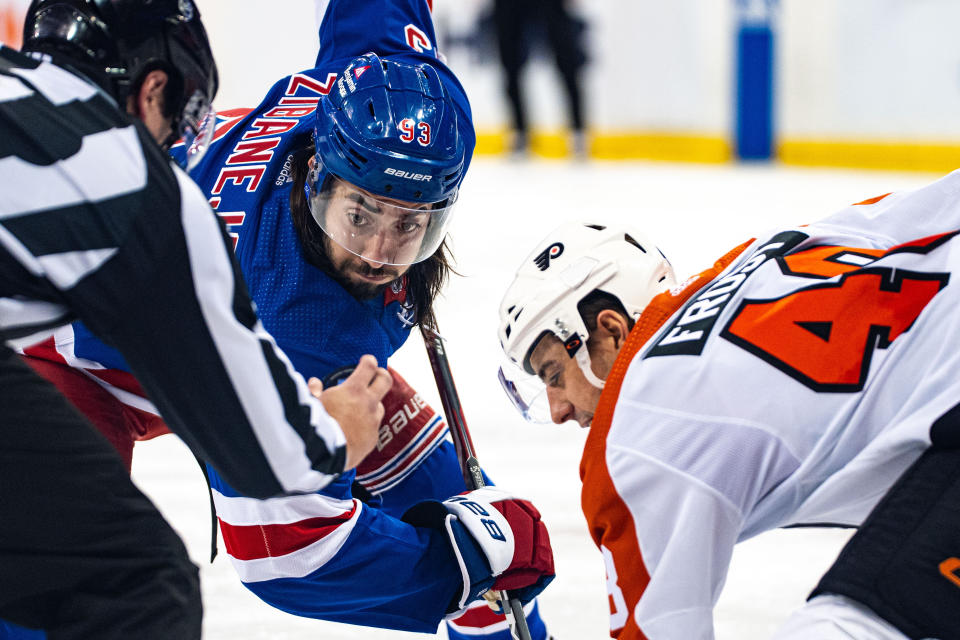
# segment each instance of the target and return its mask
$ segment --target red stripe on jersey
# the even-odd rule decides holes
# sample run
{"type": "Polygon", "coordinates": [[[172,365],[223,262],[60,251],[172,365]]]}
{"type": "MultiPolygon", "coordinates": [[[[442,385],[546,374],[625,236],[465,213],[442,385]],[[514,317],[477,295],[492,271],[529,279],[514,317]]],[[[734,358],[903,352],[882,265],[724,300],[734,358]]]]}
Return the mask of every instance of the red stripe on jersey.
{"type": "Polygon", "coordinates": [[[146,398],[146,394],[143,390],[140,384],[132,374],[121,370],[107,369],[84,369],[87,373],[113,386],[141,397],[146,398]]]}
{"type": "Polygon", "coordinates": [[[335,517],[312,518],[293,523],[261,525],[234,525],[219,519],[224,542],[229,554],[240,560],[251,560],[269,557],[279,557],[300,550],[322,539],[350,520],[356,509],[355,505],[351,510],[335,517]]]}
{"type": "Polygon", "coordinates": [[[504,615],[495,613],[489,606],[477,606],[469,609],[460,616],[450,620],[451,624],[457,627],[468,627],[476,629],[482,629],[503,622],[505,619],[504,615]]]}
{"type": "Polygon", "coordinates": [[[250,108],[235,108],[216,112],[218,115],[227,118],[231,119],[237,117],[242,117],[250,113],[253,110],[250,108]]]}
{"type": "Polygon", "coordinates": [[[713,267],[701,273],[679,292],[665,291],[653,299],[644,310],[620,351],[606,380],[585,444],[580,469],[582,484],[581,504],[592,538],[597,546],[606,548],[612,556],[617,575],[615,588],[619,588],[627,611],[617,611],[615,605],[618,599],[610,597],[611,612],[624,616],[626,621],[623,627],[611,630],[611,635],[622,640],[648,640],[632,615],[651,578],[643,560],[632,514],[616,490],[606,465],[606,441],[625,374],[634,357],[663,324],[695,293],[714,279],[750,245],[748,241],[726,254],[713,267]]]}
{"type": "Polygon", "coordinates": [[[55,362],[62,364],[66,364],[65,358],[57,351],[54,337],[50,337],[45,340],[29,347],[22,351],[27,356],[55,362]]]}
{"type": "Polygon", "coordinates": [[[414,459],[422,453],[447,427],[445,421],[442,419],[437,422],[435,427],[419,446],[405,456],[408,459],[414,459]]]}
{"type": "Polygon", "coordinates": [[[101,433],[107,436],[125,459],[129,470],[130,463],[127,443],[114,433],[128,432],[132,440],[147,440],[170,432],[164,421],[157,414],[126,403],[108,390],[101,387],[89,377],[95,377],[114,388],[131,393],[142,398],[147,397],[141,386],[132,374],[120,370],[104,369],[89,369],[68,364],[64,356],[57,350],[55,338],[51,337],[24,350],[25,359],[46,378],[53,383],[91,420],[101,433]],[[31,359],[54,363],[65,369],[43,368],[32,364],[31,359]],[[81,378],[70,378],[70,371],[87,374],[81,378]],[[98,400],[102,393],[109,394],[110,400],[98,400]],[[101,405],[110,405],[110,409],[97,409],[101,405]]]}
{"type": "Polygon", "coordinates": [[[54,336],[23,350],[26,356],[54,362],[82,370],[113,386],[141,397],[146,398],[146,394],[139,383],[132,374],[121,370],[105,369],[90,369],[78,366],[69,365],[64,357],[57,349],[54,336]]]}
{"type": "Polygon", "coordinates": [[[420,463],[419,457],[425,450],[434,445],[436,441],[447,428],[446,422],[442,418],[436,424],[427,437],[413,450],[404,455],[400,460],[390,463],[397,465],[390,472],[382,476],[368,477],[381,470],[375,469],[364,474],[365,478],[357,478],[360,482],[372,490],[377,489],[388,481],[406,472],[407,469],[420,463]]]}

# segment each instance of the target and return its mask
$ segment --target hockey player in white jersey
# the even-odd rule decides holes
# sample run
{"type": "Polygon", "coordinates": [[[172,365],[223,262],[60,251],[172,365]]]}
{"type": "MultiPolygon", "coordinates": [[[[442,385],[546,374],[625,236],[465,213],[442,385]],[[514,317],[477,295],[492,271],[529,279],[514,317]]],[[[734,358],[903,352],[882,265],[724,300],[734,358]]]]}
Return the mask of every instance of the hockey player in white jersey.
{"type": "Polygon", "coordinates": [[[791,525],[845,525],[859,528],[806,602],[775,635],[776,640],[960,638],[960,367],[957,274],[960,264],[960,171],[924,188],[863,201],[814,224],[764,233],[732,250],[707,270],[677,286],[668,260],[643,234],[622,226],[566,225],[549,234],[523,262],[501,305],[500,340],[511,363],[501,368],[501,381],[519,409],[530,419],[574,420],[590,429],[581,462],[582,508],[607,569],[612,636],[624,640],[707,640],[714,637],[712,611],[723,585],[734,544],[765,531],[791,525]]]}

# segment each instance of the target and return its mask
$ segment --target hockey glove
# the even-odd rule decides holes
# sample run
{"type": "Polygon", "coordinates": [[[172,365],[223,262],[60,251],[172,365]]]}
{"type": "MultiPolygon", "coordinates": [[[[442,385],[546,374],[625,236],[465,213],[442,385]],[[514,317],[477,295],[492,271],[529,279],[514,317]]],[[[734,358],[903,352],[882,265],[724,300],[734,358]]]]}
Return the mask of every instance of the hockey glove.
{"type": "Polygon", "coordinates": [[[445,421],[395,370],[387,368],[393,379],[393,385],[382,401],[385,411],[383,419],[379,427],[377,447],[357,466],[357,480],[371,495],[378,495],[396,486],[414,471],[444,439],[448,431],[445,421]]]}
{"type": "Polygon", "coordinates": [[[429,501],[418,503],[404,514],[403,520],[414,525],[438,529],[446,533],[461,570],[463,588],[452,600],[448,613],[459,610],[491,589],[510,591],[512,596],[526,603],[538,595],[555,576],[553,556],[548,533],[536,508],[528,501],[514,498],[509,494],[495,487],[485,487],[449,499],[443,502],[429,501]]]}

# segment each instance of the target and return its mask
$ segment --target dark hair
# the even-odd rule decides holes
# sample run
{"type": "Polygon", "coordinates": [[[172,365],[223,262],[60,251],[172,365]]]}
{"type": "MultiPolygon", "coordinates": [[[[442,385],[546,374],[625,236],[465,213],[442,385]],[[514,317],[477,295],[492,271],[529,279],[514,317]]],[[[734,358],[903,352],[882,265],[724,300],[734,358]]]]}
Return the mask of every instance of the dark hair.
{"type": "MultiPolygon", "coordinates": [[[[315,153],[312,140],[305,146],[292,154],[290,173],[293,183],[290,199],[290,208],[293,222],[307,261],[332,277],[337,278],[336,270],[326,253],[326,243],[329,239],[311,215],[304,191],[308,170],[308,160],[315,153]]],[[[408,298],[413,303],[417,324],[427,330],[437,330],[433,304],[443,285],[451,273],[457,274],[452,268],[452,254],[445,239],[435,253],[425,260],[410,266],[406,273],[408,298]]]]}
{"type": "Polygon", "coordinates": [[[634,320],[617,297],[601,290],[596,289],[579,301],[577,305],[577,309],[587,328],[590,334],[597,328],[597,315],[602,311],[608,309],[618,312],[627,320],[628,328],[632,330],[635,322],[634,320]]]}

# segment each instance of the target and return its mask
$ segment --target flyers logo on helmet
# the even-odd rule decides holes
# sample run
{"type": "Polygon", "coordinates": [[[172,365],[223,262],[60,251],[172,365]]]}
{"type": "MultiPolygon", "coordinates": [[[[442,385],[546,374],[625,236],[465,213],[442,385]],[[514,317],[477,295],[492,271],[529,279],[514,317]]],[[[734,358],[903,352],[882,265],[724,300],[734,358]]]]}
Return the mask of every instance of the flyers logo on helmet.
{"type": "Polygon", "coordinates": [[[549,268],[551,260],[559,257],[564,252],[564,244],[557,242],[552,244],[534,258],[534,262],[541,271],[545,271],[549,268]]]}

